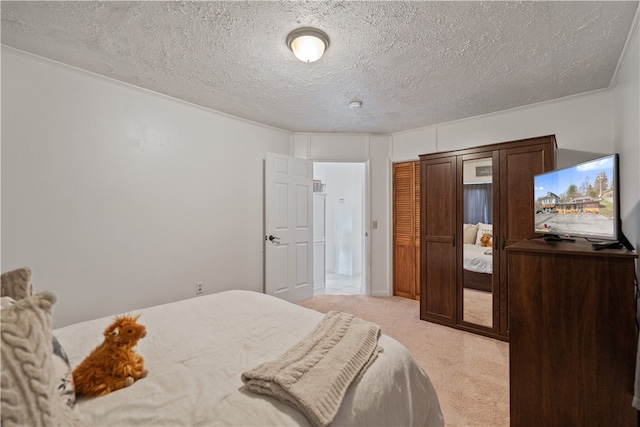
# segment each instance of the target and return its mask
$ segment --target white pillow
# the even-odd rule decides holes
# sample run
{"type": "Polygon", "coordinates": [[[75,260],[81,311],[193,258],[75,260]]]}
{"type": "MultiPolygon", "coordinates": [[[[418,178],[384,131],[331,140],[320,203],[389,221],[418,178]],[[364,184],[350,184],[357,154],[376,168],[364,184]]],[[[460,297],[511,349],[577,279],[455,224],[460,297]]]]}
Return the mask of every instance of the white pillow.
{"type": "Polygon", "coordinates": [[[74,405],[76,397],[75,386],[73,379],[73,374],[68,357],[66,353],[57,339],[54,335],[52,335],[53,351],[52,358],[53,368],[53,380],[55,388],[55,393],[63,400],[65,404],[72,408],[74,405]]]}
{"type": "Polygon", "coordinates": [[[480,245],[481,243],[481,239],[484,234],[488,234],[492,237],[493,237],[493,229],[492,224],[485,224],[481,222],[477,224],[478,228],[477,230],[475,243],[476,245],[480,245]]]}

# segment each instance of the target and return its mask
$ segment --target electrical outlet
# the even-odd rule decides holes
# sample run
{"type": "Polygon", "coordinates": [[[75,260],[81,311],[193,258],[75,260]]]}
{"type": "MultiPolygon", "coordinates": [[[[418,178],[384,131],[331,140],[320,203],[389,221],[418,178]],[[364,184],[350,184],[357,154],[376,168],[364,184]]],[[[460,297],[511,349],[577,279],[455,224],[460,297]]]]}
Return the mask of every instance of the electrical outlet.
{"type": "Polygon", "coordinates": [[[196,295],[204,294],[203,293],[204,291],[203,286],[204,286],[203,282],[197,282],[196,285],[196,295]]]}

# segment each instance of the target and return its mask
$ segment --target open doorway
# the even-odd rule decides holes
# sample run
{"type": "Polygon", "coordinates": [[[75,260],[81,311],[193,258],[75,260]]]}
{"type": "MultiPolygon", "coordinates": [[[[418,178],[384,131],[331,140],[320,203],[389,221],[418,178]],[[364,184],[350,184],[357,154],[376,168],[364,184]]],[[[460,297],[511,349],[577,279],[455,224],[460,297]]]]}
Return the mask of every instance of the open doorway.
{"type": "Polygon", "coordinates": [[[326,162],[313,162],[313,175],[317,190],[314,194],[314,283],[314,294],[335,294],[339,295],[366,294],[365,276],[366,268],[366,224],[365,217],[366,195],[366,163],[326,162]],[[324,266],[324,271],[316,271],[324,266]]]}

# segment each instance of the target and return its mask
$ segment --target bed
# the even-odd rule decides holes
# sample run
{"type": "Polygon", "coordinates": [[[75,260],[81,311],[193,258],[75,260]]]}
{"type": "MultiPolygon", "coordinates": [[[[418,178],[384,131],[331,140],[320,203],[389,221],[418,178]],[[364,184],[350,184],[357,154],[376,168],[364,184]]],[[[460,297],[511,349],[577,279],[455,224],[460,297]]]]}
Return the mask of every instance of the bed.
{"type": "MultiPolygon", "coordinates": [[[[241,377],[247,370],[274,359],[302,340],[322,321],[324,314],[260,293],[240,290],[223,292],[138,310],[133,314],[140,314],[139,323],[145,325],[148,335],[137,344],[137,352],[144,357],[148,375],[128,387],[97,398],[77,397],[70,415],[65,412],[62,424],[74,424],[68,419],[78,416],[78,425],[97,426],[188,426],[313,425],[302,412],[274,398],[248,391],[241,377]]],[[[404,346],[382,333],[377,341],[382,350],[368,367],[349,386],[332,423],[336,425],[386,425],[390,426],[429,425],[443,425],[443,419],[436,393],[429,379],[404,346]]],[[[108,317],[67,326],[51,331],[66,352],[71,366],[76,366],[97,345],[102,342],[102,332],[114,318],[108,317]]],[[[5,340],[5,325],[11,321],[3,308],[3,344],[5,340]]],[[[4,419],[6,398],[3,390],[3,426],[11,424],[4,419]]],[[[7,346],[3,345],[3,366],[5,366],[5,351],[7,346]]],[[[53,412],[62,411],[55,403],[53,412]]],[[[3,389],[6,382],[3,368],[3,389]]],[[[37,294],[26,300],[36,299],[37,294]]]]}
{"type": "Polygon", "coordinates": [[[492,292],[492,276],[493,264],[492,247],[481,246],[481,240],[484,235],[489,235],[491,244],[493,241],[493,225],[480,222],[474,224],[463,223],[463,273],[464,287],[487,292],[492,292]]]}
{"type": "Polygon", "coordinates": [[[492,280],[493,258],[491,247],[484,247],[474,244],[465,244],[463,246],[464,262],[463,260],[464,278],[464,287],[489,292],[492,292],[492,280]]]}

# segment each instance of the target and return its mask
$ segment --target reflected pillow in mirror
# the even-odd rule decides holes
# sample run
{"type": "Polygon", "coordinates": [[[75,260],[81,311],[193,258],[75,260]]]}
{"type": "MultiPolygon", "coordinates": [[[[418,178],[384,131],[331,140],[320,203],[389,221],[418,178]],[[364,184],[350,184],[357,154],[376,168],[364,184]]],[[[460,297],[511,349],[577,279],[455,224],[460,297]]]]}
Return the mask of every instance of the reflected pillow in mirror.
{"type": "Polygon", "coordinates": [[[463,233],[463,243],[468,244],[475,244],[477,237],[477,233],[478,225],[476,224],[464,224],[463,233]]]}
{"type": "Polygon", "coordinates": [[[481,222],[477,224],[478,228],[477,230],[475,244],[480,245],[482,244],[482,236],[486,234],[491,235],[489,236],[493,237],[493,228],[492,224],[485,224],[481,222]]]}

